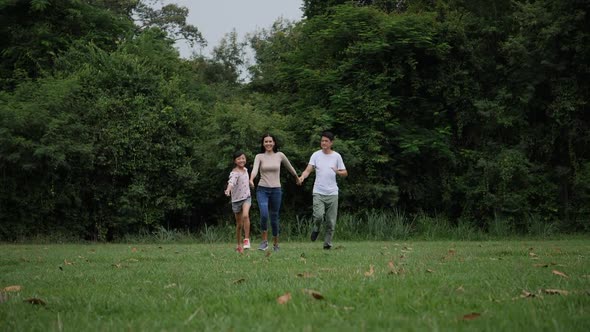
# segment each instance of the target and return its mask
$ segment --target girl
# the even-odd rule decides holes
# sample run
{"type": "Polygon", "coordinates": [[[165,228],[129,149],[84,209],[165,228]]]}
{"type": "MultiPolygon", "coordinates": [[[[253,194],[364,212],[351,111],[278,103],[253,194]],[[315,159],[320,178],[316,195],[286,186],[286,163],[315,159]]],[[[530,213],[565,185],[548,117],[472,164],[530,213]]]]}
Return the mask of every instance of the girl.
{"type": "Polygon", "coordinates": [[[225,190],[225,196],[231,196],[232,211],[234,212],[236,223],[236,230],[237,246],[236,251],[241,254],[244,249],[250,249],[250,243],[249,235],[250,231],[250,224],[249,211],[251,204],[251,197],[249,185],[249,177],[247,168],[245,167],[246,163],[246,157],[244,153],[240,151],[236,151],[233,156],[233,160],[235,167],[230,173],[227,187],[225,190]],[[241,235],[243,227],[245,236],[242,247],[241,235]]]}

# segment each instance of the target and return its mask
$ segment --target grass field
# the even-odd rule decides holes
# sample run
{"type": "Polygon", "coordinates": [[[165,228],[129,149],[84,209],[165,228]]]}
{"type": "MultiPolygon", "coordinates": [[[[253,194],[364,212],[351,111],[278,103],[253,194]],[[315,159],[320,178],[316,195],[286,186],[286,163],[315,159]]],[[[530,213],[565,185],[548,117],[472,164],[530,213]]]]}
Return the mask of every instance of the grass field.
{"type": "Polygon", "coordinates": [[[251,250],[240,256],[231,244],[137,244],[0,245],[0,305],[0,329],[4,331],[183,331],[435,331],[439,330],[492,331],[590,331],[590,240],[577,238],[569,240],[549,241],[524,240],[520,241],[444,242],[407,241],[401,242],[341,242],[329,251],[321,249],[321,243],[283,243],[279,253],[251,250]]]}

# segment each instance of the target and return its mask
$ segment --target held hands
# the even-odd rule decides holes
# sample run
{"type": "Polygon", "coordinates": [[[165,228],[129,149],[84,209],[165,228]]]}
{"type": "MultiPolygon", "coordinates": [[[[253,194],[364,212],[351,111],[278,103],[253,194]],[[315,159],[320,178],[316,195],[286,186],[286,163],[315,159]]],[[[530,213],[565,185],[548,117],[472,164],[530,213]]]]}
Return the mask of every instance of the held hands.
{"type": "Polygon", "coordinates": [[[304,175],[302,174],[301,176],[297,178],[297,183],[299,186],[303,185],[303,183],[305,179],[304,175]]]}

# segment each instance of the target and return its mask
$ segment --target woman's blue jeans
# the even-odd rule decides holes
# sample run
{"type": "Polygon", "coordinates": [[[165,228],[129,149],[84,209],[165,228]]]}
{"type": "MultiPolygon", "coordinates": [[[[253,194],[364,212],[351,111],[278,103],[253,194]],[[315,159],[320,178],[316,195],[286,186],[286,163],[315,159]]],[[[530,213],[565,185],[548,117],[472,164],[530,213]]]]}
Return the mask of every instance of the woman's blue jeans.
{"type": "Polygon", "coordinates": [[[277,237],[279,234],[279,212],[282,200],[282,190],[280,187],[276,188],[271,188],[259,186],[258,187],[256,192],[258,205],[260,212],[260,225],[263,232],[268,230],[268,220],[270,215],[272,235],[277,237]]]}

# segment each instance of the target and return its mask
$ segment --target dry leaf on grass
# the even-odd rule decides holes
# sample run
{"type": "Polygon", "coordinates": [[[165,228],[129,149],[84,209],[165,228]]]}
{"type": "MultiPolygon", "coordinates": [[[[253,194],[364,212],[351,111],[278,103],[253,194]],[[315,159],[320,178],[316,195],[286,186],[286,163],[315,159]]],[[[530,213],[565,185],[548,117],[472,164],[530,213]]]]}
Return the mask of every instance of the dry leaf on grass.
{"type": "Polygon", "coordinates": [[[131,249],[132,250],[130,251],[134,253],[138,251],[136,247],[134,247],[131,249]]]}
{"type": "Polygon", "coordinates": [[[523,290],[519,296],[513,298],[513,300],[515,300],[525,298],[533,298],[537,297],[537,295],[533,293],[529,292],[525,290],[523,290]]]}
{"type": "Polygon", "coordinates": [[[569,291],[556,289],[545,289],[542,291],[546,294],[553,295],[568,295],[569,293],[569,291]]]}
{"type": "Polygon", "coordinates": [[[245,278],[242,278],[238,279],[234,281],[233,280],[233,284],[239,284],[245,281],[245,278]]]}
{"type": "Polygon", "coordinates": [[[340,309],[345,310],[343,311],[348,311],[356,309],[354,307],[344,306],[341,307],[333,304],[329,304],[330,306],[331,307],[339,310],[340,309]]]}
{"type": "Polygon", "coordinates": [[[164,286],[164,289],[172,288],[177,286],[176,283],[170,283],[172,284],[167,284],[169,285],[164,286]]]}
{"type": "Polygon", "coordinates": [[[427,269],[426,272],[431,273],[435,272],[431,269],[427,269]]]}
{"type": "Polygon", "coordinates": [[[319,300],[323,300],[324,298],[324,296],[320,293],[314,290],[308,289],[303,289],[302,291],[307,294],[312,296],[314,298],[319,300]]]}
{"type": "Polygon", "coordinates": [[[370,265],[370,267],[369,271],[368,271],[363,274],[368,277],[371,276],[373,276],[374,272],[374,266],[372,265],[370,265]]]}
{"type": "Polygon", "coordinates": [[[46,305],[45,301],[41,300],[43,299],[35,298],[30,298],[26,299],[22,302],[25,302],[36,305],[46,305]]]}
{"type": "Polygon", "coordinates": [[[308,272],[303,272],[305,273],[299,273],[298,272],[297,277],[308,278],[314,277],[314,275],[308,272]]]}
{"type": "Polygon", "coordinates": [[[480,313],[472,312],[474,313],[467,314],[462,317],[463,320],[472,320],[477,318],[481,316],[481,314],[480,313]]]}
{"type": "Polygon", "coordinates": [[[389,261],[388,264],[389,269],[390,269],[388,273],[389,274],[396,274],[397,276],[398,272],[397,269],[396,269],[393,261],[389,261]]]}
{"type": "Polygon", "coordinates": [[[544,268],[549,267],[549,264],[544,263],[546,264],[540,263],[542,264],[533,264],[534,267],[542,267],[544,268]]]}
{"type": "Polygon", "coordinates": [[[556,270],[552,270],[552,273],[561,277],[568,278],[570,277],[568,276],[564,273],[560,271],[556,270]]]}
{"type": "Polygon", "coordinates": [[[291,300],[291,294],[292,293],[288,292],[283,295],[279,296],[276,300],[278,304],[284,304],[291,300]]]}
{"type": "Polygon", "coordinates": [[[23,286],[17,285],[11,285],[13,286],[8,286],[2,289],[3,292],[17,292],[21,291],[22,287],[23,286]]]}
{"type": "Polygon", "coordinates": [[[454,257],[456,253],[457,252],[453,249],[449,249],[447,254],[441,259],[444,260],[448,260],[454,257]]]}

